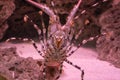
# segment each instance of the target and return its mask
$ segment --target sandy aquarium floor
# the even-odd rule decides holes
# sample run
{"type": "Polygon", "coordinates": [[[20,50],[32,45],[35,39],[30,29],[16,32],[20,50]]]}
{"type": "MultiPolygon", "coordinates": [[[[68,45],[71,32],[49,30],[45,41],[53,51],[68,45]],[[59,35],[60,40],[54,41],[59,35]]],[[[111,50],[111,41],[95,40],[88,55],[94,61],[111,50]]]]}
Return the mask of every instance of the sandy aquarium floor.
{"type": "MultiPolygon", "coordinates": [[[[76,64],[81,67],[85,71],[84,80],[120,80],[120,69],[115,67],[109,63],[104,61],[99,61],[101,60],[97,59],[97,53],[94,49],[86,48],[81,48],[78,50],[70,57],[67,59],[69,60],[75,64],[76,64]]],[[[42,58],[33,47],[32,44],[28,43],[21,43],[17,44],[9,43],[0,43],[0,47],[5,47],[16,46],[17,48],[17,50],[18,54],[22,57],[33,57],[34,59],[38,59],[42,58]]],[[[59,80],[81,80],[81,76],[80,78],[81,72],[79,70],[70,65],[66,63],[64,63],[63,72],[59,80]]],[[[38,48],[40,44],[37,43],[38,46],[38,48]]]]}

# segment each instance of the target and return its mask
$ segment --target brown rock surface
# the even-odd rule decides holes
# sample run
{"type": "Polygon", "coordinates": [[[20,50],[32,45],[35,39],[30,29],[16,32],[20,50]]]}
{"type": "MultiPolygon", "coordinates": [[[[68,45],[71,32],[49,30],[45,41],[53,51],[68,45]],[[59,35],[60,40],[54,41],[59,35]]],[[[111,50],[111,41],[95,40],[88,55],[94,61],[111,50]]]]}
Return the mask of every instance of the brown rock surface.
{"type": "Polygon", "coordinates": [[[2,39],[5,33],[8,28],[7,22],[6,21],[8,18],[8,16],[9,18],[15,9],[14,0],[0,0],[0,39],[2,39]]]}
{"type": "Polygon", "coordinates": [[[37,60],[33,60],[33,58],[23,58],[18,56],[16,52],[16,48],[14,47],[10,47],[12,48],[0,48],[0,79],[3,78],[7,78],[7,80],[17,80],[15,79],[20,80],[25,80],[23,79],[30,80],[42,80],[42,74],[41,69],[40,65],[41,67],[41,62],[37,60]]]}
{"type": "Polygon", "coordinates": [[[120,67],[120,2],[119,4],[115,6],[109,10],[107,11],[102,15],[101,14],[100,20],[99,20],[102,27],[101,32],[101,33],[106,34],[102,36],[98,39],[97,44],[97,49],[99,53],[99,58],[103,60],[106,60],[114,64],[115,66],[120,67]]]}

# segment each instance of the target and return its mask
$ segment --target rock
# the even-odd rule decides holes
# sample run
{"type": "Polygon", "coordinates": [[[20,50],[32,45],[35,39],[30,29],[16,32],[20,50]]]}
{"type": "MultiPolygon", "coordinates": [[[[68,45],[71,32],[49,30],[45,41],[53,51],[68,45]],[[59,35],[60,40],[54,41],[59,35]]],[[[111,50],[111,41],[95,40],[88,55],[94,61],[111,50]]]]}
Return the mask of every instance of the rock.
{"type": "Polygon", "coordinates": [[[111,5],[117,5],[120,1],[120,0],[113,0],[113,4],[111,5]]]}
{"type": "Polygon", "coordinates": [[[26,80],[24,79],[29,80],[43,80],[42,73],[41,65],[42,65],[41,61],[37,60],[35,60],[32,58],[23,58],[18,56],[16,52],[16,48],[15,47],[11,47],[9,48],[0,48],[0,79],[1,80],[1,78],[7,78],[4,80],[26,80]]]}
{"type": "Polygon", "coordinates": [[[40,65],[38,65],[37,61],[36,61],[31,58],[26,58],[28,59],[25,59],[20,62],[18,62],[16,66],[17,66],[16,69],[15,75],[16,73],[15,78],[16,76],[18,80],[25,80],[23,79],[32,80],[42,80],[42,75],[43,77],[40,65]]]}
{"type": "Polygon", "coordinates": [[[8,26],[6,22],[6,21],[8,18],[8,16],[9,18],[15,9],[14,0],[0,0],[0,41],[2,39],[5,33],[8,28],[8,26]]]}
{"type": "Polygon", "coordinates": [[[101,16],[99,20],[102,30],[101,28],[101,33],[104,34],[104,35],[99,38],[97,42],[97,49],[99,53],[98,59],[99,57],[99,59],[108,61],[115,65],[116,67],[120,67],[120,3],[118,4],[104,13],[101,16]]]}
{"type": "Polygon", "coordinates": [[[14,0],[0,0],[0,24],[1,26],[3,22],[12,14],[15,9],[14,0]]]}
{"type": "Polygon", "coordinates": [[[0,80],[14,80],[11,75],[11,71],[10,73],[5,66],[1,65],[0,66],[0,80]]]}

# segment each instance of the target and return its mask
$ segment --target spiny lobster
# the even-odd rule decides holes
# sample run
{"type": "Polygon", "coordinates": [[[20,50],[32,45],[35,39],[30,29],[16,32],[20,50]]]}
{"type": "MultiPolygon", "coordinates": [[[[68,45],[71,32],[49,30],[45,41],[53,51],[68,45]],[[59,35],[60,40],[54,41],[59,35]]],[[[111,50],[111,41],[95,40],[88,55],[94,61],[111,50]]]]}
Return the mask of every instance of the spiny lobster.
{"type": "MultiPolygon", "coordinates": [[[[79,67],[80,66],[75,65],[66,58],[70,56],[70,55],[74,53],[74,51],[70,52],[72,45],[70,42],[72,40],[73,36],[73,30],[70,28],[72,24],[72,21],[81,3],[81,0],[79,0],[77,4],[74,7],[68,17],[67,20],[66,24],[62,26],[60,22],[59,17],[56,15],[55,14],[50,8],[45,5],[37,3],[31,0],[26,0],[26,1],[35,6],[39,8],[43,11],[48,15],[49,15],[50,19],[50,26],[48,28],[48,33],[46,38],[46,29],[43,23],[43,38],[40,37],[41,41],[40,40],[42,47],[42,51],[39,51],[37,48],[36,44],[34,42],[33,44],[35,48],[42,57],[43,55],[44,61],[44,71],[43,69],[44,80],[57,80],[60,76],[61,72],[62,74],[62,69],[63,63],[64,61],[73,66],[81,71],[82,71],[81,76],[81,80],[83,80],[84,71],[79,67]]],[[[41,31],[36,24],[34,24],[32,20],[26,15],[25,17],[25,21],[28,20],[30,20],[34,25],[34,27],[37,31],[40,36],[41,32],[41,31]]]]}
{"type": "MultiPolygon", "coordinates": [[[[84,44],[88,41],[90,41],[99,36],[93,37],[88,38],[90,39],[84,40],[77,46],[75,50],[71,50],[73,46],[72,42],[71,42],[74,36],[77,39],[80,34],[82,30],[79,31],[75,36],[73,35],[74,31],[72,27],[73,21],[75,17],[76,12],[77,12],[82,1],[83,0],[79,0],[78,2],[73,8],[67,18],[66,24],[62,25],[60,22],[59,16],[54,13],[54,11],[44,4],[42,4],[35,2],[31,0],[24,0],[27,2],[35,6],[40,9],[47,14],[50,18],[49,26],[48,29],[46,29],[44,24],[42,21],[43,31],[43,36],[41,36],[42,31],[39,28],[26,14],[24,17],[24,21],[30,21],[33,25],[34,27],[37,31],[39,36],[40,42],[42,49],[43,50],[38,50],[38,48],[33,40],[31,40],[33,43],[34,48],[35,48],[40,55],[41,56],[44,58],[43,70],[44,80],[55,80],[59,79],[60,76],[62,72],[63,62],[65,62],[71,65],[81,71],[81,80],[83,80],[84,74],[84,70],[80,69],[82,68],[74,64],[66,58],[68,58],[70,56],[84,44]],[[46,35],[47,33],[47,37],[46,35]]],[[[85,13],[85,11],[84,9],[81,13],[81,14],[85,13]]],[[[93,6],[97,5],[98,4],[94,4],[93,6]]],[[[42,12],[39,13],[42,14],[42,12]]]]}

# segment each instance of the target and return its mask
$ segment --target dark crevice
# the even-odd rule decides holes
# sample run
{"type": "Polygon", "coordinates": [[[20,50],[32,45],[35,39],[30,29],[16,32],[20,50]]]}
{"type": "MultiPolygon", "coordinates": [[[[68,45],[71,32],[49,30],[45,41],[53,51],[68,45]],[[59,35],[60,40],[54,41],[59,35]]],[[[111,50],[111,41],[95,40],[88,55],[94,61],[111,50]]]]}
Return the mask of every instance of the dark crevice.
{"type": "Polygon", "coordinates": [[[3,6],[4,5],[0,5],[0,12],[2,10],[3,6]]]}

